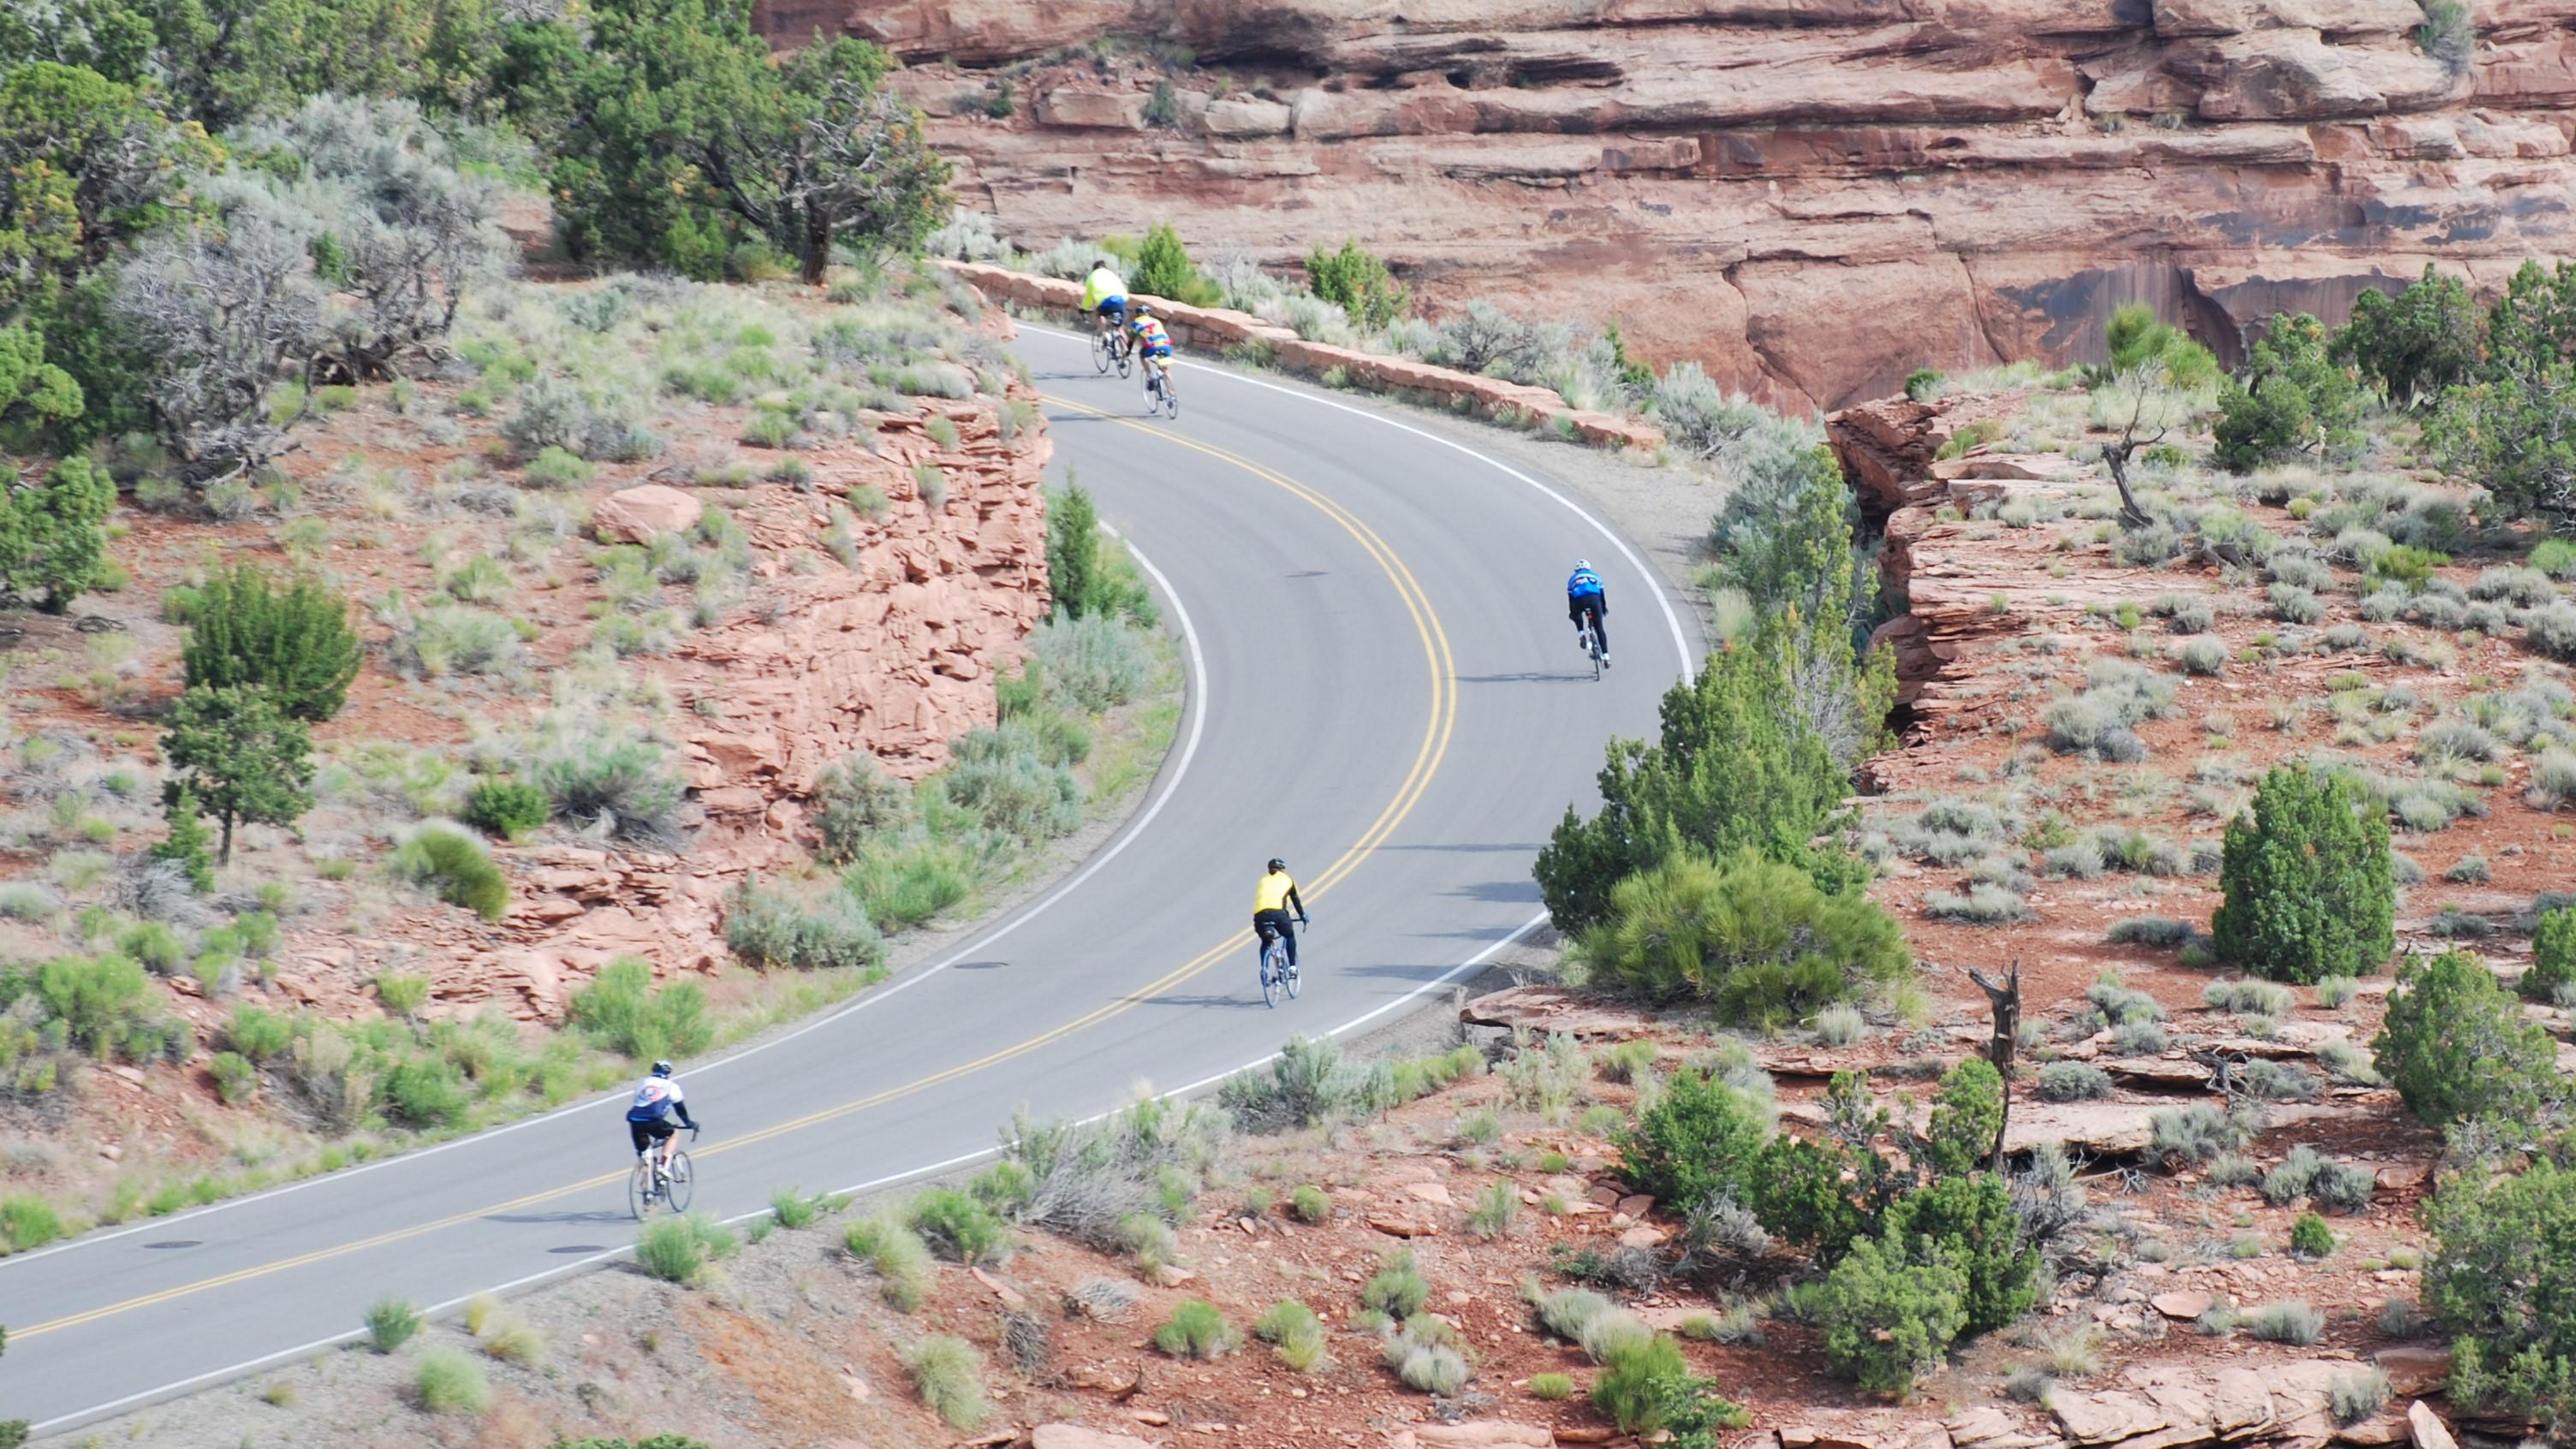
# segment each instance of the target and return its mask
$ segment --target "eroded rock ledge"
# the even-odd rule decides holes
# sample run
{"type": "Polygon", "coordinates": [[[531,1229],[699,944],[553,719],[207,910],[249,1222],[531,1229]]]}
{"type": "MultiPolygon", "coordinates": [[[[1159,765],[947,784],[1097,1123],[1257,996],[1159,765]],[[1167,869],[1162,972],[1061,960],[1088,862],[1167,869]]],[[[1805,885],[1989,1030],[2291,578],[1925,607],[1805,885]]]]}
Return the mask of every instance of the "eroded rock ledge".
{"type": "Polygon", "coordinates": [[[960,162],[960,193],[1030,245],[1174,221],[1202,255],[1229,247],[1284,266],[1313,244],[1356,235],[1390,256],[1430,303],[1483,295],[1553,313],[1617,319],[1657,358],[1701,357],[1721,381],[1797,407],[1833,407],[1888,392],[1918,363],[1954,370],[2022,357],[2086,358],[2114,304],[2148,300],[2232,359],[2244,327],[2290,307],[2339,319],[2360,289],[2413,279],[2431,258],[2491,286],[2524,257],[2575,254],[2576,0],[2481,0],[2473,56],[2458,74],[2416,48],[2414,0],[1443,0],[1069,0],[1048,6],[972,0],[764,0],[758,22],[784,45],[821,31],[874,37],[911,63],[895,83],[934,116],[933,139],[960,162]],[[1168,72],[1144,43],[1189,48],[1195,64],[1168,72]],[[1002,64],[1017,69],[1007,116],[996,102],[1002,64]],[[1148,105],[1158,81],[1172,86],[1169,113],[1148,105]]]}

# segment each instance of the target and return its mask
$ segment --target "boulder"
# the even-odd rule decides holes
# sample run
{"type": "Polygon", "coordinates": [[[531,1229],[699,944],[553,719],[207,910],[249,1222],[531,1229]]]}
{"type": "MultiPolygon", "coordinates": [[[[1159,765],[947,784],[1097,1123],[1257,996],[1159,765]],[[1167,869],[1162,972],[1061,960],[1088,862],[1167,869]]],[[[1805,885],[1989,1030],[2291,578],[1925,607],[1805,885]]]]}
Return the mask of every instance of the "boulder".
{"type": "Polygon", "coordinates": [[[1151,1442],[1134,1436],[1106,1432],[1063,1423],[1051,1423],[1035,1426],[1030,1435],[1032,1449],[1156,1449],[1151,1442]]]}
{"type": "Polygon", "coordinates": [[[704,507],[693,495],[661,484],[644,484],[612,492],[592,506],[592,526],[602,537],[617,541],[641,544],[660,534],[683,532],[698,523],[704,507]]]}
{"type": "Polygon", "coordinates": [[[1211,135],[1233,139],[1283,136],[1291,129],[1293,113],[1289,105],[1248,97],[1228,97],[1209,101],[1202,118],[1202,125],[1211,135]]]}
{"type": "Polygon", "coordinates": [[[1399,1432],[1395,1442],[1400,1446],[1409,1442],[1421,1449],[1549,1449],[1557,1442],[1554,1434],[1548,1427],[1495,1420],[1472,1420],[1451,1424],[1420,1424],[1399,1432]]]}
{"type": "Polygon", "coordinates": [[[1041,94],[1036,105],[1036,118],[1046,126],[1067,129],[1142,131],[1145,127],[1145,112],[1149,97],[1135,91],[1061,87],[1041,94]]]}
{"type": "Polygon", "coordinates": [[[2406,1423],[2416,1449],[2458,1449],[2457,1441],[2440,1419],[2422,1399],[2416,1399],[2410,1403],[2406,1416],[2406,1423]]]}

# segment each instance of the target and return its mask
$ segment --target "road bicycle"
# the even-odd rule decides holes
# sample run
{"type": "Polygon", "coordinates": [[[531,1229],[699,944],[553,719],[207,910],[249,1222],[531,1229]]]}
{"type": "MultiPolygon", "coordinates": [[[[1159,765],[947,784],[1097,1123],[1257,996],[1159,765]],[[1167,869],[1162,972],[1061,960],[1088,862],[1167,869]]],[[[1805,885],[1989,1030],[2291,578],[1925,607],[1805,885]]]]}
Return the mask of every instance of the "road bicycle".
{"type": "Polygon", "coordinates": [[[1290,1000],[1297,999],[1300,986],[1300,975],[1288,952],[1285,938],[1277,928],[1265,922],[1260,928],[1263,945],[1260,963],[1260,979],[1265,1005],[1275,1008],[1278,991],[1283,989],[1290,1000]]]}
{"type": "Polygon", "coordinates": [[[1126,335],[1123,316],[1112,324],[1103,328],[1096,317],[1091,346],[1092,358],[1097,372],[1104,375],[1114,368],[1122,379],[1130,374],[1132,348],[1126,335]]]}
{"type": "MultiPolygon", "coordinates": [[[[639,1153],[629,1181],[629,1203],[631,1216],[641,1221],[660,1209],[685,1214],[693,1198],[694,1175],[687,1151],[674,1148],[667,1167],[659,1161],[658,1142],[639,1153]]],[[[697,1139],[698,1128],[689,1128],[691,1142],[697,1139]]]]}
{"type": "Polygon", "coordinates": [[[1606,651],[1603,646],[1597,618],[1587,612],[1580,626],[1587,655],[1591,662],[1593,679],[1597,681],[1601,678],[1606,657],[1606,651]]]}
{"type": "Polygon", "coordinates": [[[1169,359],[1164,359],[1159,366],[1149,359],[1145,366],[1143,384],[1146,400],[1146,412],[1150,417],[1158,408],[1169,418],[1177,418],[1179,407],[1176,389],[1171,381],[1169,359]]]}

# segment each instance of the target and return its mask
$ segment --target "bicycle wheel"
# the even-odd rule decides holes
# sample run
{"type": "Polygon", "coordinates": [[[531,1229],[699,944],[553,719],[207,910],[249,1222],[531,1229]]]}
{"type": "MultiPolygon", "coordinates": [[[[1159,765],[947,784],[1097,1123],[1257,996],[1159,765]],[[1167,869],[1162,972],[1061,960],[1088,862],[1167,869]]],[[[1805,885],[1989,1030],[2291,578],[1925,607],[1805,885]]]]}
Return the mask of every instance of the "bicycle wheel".
{"type": "Polygon", "coordinates": [[[1111,355],[1115,349],[1110,334],[1095,330],[1091,345],[1092,358],[1097,372],[1105,375],[1111,366],[1111,355]]]}
{"type": "Polygon", "coordinates": [[[1298,997],[1301,983],[1301,973],[1295,965],[1289,963],[1284,970],[1284,984],[1288,998],[1294,1000],[1298,997]]]}
{"type": "Polygon", "coordinates": [[[1177,419],[1179,408],[1177,395],[1167,377],[1162,388],[1163,408],[1167,418],[1177,419]]]}
{"type": "Polygon", "coordinates": [[[1602,676],[1602,654],[1596,638],[1589,644],[1587,650],[1592,665],[1593,679],[1597,682],[1602,676]]]}
{"type": "Polygon", "coordinates": [[[1117,374],[1122,380],[1130,377],[1133,364],[1132,346],[1123,343],[1114,349],[1117,374]]]}
{"type": "Polygon", "coordinates": [[[663,1200],[672,1212],[686,1213],[693,1198],[693,1173],[688,1153],[675,1150],[672,1157],[663,1200]]]}
{"type": "Polygon", "coordinates": [[[1261,985],[1265,1006],[1275,1008],[1277,991],[1284,962],[1284,954],[1275,944],[1264,951],[1261,961],[1261,985]]]}
{"type": "Polygon", "coordinates": [[[639,1221],[649,1216],[656,1204],[655,1195],[653,1191],[649,1164],[640,1157],[629,1176],[628,1197],[631,1216],[639,1221]]]}

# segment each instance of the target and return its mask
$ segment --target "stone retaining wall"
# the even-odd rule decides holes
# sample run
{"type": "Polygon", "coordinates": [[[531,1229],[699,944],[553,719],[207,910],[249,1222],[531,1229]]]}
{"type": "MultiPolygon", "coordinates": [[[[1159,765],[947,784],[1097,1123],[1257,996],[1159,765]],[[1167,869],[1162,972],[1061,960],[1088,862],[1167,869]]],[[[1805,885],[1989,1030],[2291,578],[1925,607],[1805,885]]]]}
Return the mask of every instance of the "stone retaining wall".
{"type": "MultiPolygon", "coordinates": [[[[1338,369],[1354,386],[1369,391],[1407,392],[1447,400],[1468,399],[1477,413],[1500,421],[1525,420],[1545,429],[1568,425],[1581,440],[1596,446],[1654,451],[1664,446],[1663,433],[1648,423],[1595,410],[1573,408],[1557,392],[1424,363],[1310,341],[1290,330],[1233,309],[1197,307],[1147,296],[1179,346],[1218,353],[1243,345],[1264,345],[1278,367],[1314,377],[1338,369]]],[[[1078,310],[1080,283],[1028,274],[986,264],[951,262],[943,264],[992,298],[1069,315],[1078,310]]]]}

